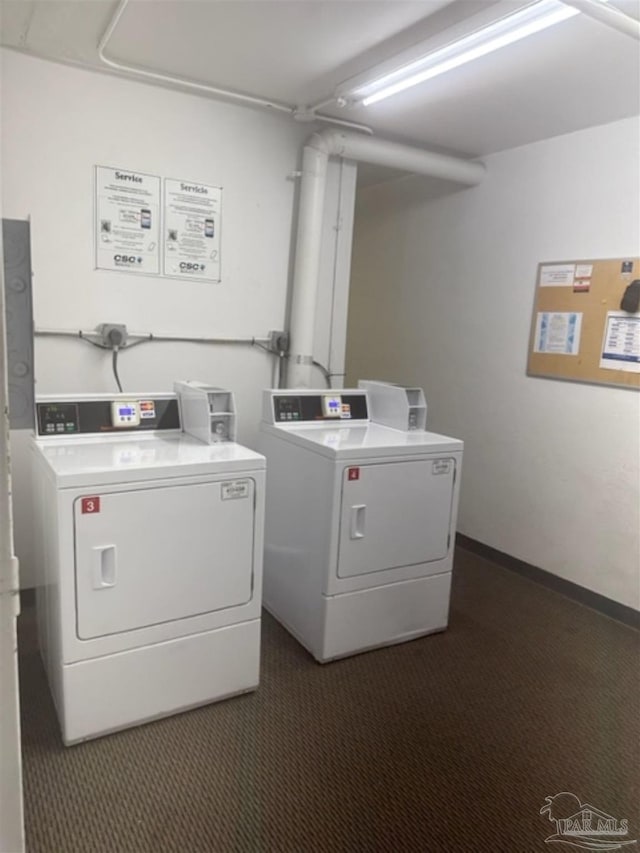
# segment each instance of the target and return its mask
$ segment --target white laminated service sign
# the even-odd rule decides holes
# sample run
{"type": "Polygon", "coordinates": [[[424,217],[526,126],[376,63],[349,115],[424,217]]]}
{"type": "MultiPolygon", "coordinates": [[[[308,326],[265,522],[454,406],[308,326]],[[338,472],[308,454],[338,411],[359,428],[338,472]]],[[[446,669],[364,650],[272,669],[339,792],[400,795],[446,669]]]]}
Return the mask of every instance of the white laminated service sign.
{"type": "Polygon", "coordinates": [[[640,314],[631,314],[621,311],[610,311],[607,316],[600,366],[605,369],[618,370],[636,373],[640,373],[640,314]]]}
{"type": "Polygon", "coordinates": [[[178,278],[214,282],[220,282],[220,237],[222,188],[179,180],[164,179],[164,275],[178,278]]]}
{"type": "Polygon", "coordinates": [[[160,177],[127,170],[95,166],[95,268],[155,275],[160,273],[160,201],[161,181],[160,177]]]}

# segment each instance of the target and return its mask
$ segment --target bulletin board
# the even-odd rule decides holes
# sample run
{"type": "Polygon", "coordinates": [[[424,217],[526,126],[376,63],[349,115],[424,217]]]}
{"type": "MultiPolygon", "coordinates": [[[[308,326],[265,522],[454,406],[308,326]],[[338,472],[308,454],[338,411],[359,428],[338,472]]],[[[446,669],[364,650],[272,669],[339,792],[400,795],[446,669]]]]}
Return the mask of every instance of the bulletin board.
{"type": "Polygon", "coordinates": [[[640,389],[640,312],[629,313],[619,308],[627,287],[634,281],[640,279],[640,258],[620,258],[604,260],[584,260],[541,263],[538,267],[536,290],[529,345],[527,375],[640,389]]]}

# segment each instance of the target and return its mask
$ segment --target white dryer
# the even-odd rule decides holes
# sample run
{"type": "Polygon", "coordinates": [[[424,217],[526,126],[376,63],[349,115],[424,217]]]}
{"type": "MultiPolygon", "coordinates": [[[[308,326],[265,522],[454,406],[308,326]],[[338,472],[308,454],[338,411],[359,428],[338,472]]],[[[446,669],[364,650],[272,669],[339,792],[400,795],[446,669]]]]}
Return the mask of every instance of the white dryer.
{"type": "Polygon", "coordinates": [[[250,690],[258,686],[262,571],[265,459],[229,439],[206,444],[182,432],[177,394],[169,394],[48,396],[38,398],[36,435],[32,445],[39,584],[36,595],[41,650],[66,745],[250,690]]]}
{"type": "Polygon", "coordinates": [[[264,606],[321,662],[443,630],[447,627],[463,444],[460,440],[420,430],[402,431],[370,422],[365,389],[326,392],[321,390],[266,390],[259,446],[268,463],[265,541],[264,606]]]}

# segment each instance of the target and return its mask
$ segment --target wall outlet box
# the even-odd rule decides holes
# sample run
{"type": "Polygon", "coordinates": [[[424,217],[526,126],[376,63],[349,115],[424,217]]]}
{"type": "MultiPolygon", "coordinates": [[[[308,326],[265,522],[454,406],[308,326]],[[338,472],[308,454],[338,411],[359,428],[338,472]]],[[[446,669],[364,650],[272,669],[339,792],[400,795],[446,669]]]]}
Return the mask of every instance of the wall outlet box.
{"type": "Polygon", "coordinates": [[[125,346],[128,337],[127,328],[125,324],[102,323],[96,329],[97,334],[101,337],[101,344],[107,348],[121,347],[125,346]]]}
{"type": "Polygon", "coordinates": [[[269,331],[269,350],[274,353],[287,352],[289,348],[289,336],[287,332],[283,331],[269,331]]]}

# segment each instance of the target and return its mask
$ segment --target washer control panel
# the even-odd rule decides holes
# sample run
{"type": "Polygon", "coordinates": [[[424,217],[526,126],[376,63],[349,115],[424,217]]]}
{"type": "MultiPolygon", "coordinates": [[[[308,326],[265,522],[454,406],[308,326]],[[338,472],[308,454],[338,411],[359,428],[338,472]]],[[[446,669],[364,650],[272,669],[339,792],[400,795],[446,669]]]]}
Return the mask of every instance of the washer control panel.
{"type": "Polygon", "coordinates": [[[303,389],[289,391],[271,390],[265,392],[265,404],[264,408],[265,418],[270,423],[291,425],[332,421],[368,421],[367,395],[365,391],[351,389],[336,391],[309,391],[303,389]]]}
{"type": "Polygon", "coordinates": [[[80,395],[75,398],[42,397],[36,398],[36,432],[39,437],[54,437],[136,431],[180,430],[181,425],[176,395],[172,394],[132,397],[123,394],[116,397],[107,395],[100,396],[80,395]]]}
{"type": "Polygon", "coordinates": [[[79,421],[78,404],[72,403],[59,402],[61,403],[42,404],[38,406],[38,422],[39,434],[49,436],[65,434],[73,434],[79,432],[79,421]]]}
{"type": "Polygon", "coordinates": [[[282,422],[293,421],[300,422],[302,419],[302,411],[300,398],[297,396],[276,396],[274,399],[275,422],[282,422]]]}

